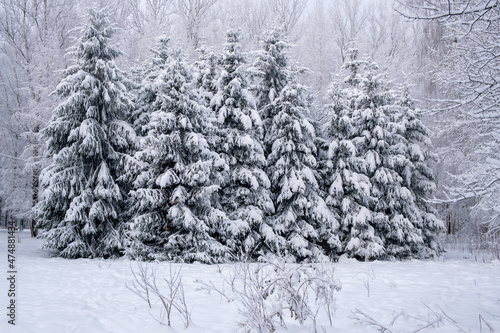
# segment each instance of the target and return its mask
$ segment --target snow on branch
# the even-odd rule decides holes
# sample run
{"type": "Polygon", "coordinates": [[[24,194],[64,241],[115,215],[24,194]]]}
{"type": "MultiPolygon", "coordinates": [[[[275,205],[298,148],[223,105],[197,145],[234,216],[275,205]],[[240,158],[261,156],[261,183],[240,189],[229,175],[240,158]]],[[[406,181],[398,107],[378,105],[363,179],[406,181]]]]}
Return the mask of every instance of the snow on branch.
{"type": "Polygon", "coordinates": [[[26,160],[21,158],[5,154],[1,153],[0,152],[0,156],[6,157],[11,159],[23,162],[26,162],[26,160]]]}
{"type": "Polygon", "coordinates": [[[469,14],[473,14],[484,15],[484,13],[498,7],[499,3],[497,0],[489,1],[483,4],[475,5],[477,6],[471,5],[471,1],[467,1],[462,7],[456,8],[453,7],[452,2],[448,1],[448,5],[444,8],[440,8],[436,5],[416,5],[405,3],[404,1],[398,0],[397,2],[405,8],[409,10],[411,13],[406,12],[406,13],[396,8],[395,9],[396,12],[409,19],[422,20],[432,20],[452,17],[453,16],[461,16],[469,14]]]}

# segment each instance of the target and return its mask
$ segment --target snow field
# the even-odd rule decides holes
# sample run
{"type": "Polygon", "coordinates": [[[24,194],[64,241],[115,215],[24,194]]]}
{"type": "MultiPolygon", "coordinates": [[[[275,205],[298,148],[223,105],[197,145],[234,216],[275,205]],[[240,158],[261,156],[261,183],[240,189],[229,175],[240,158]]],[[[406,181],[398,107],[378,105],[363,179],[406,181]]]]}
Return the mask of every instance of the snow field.
{"type": "MultiPolygon", "coordinates": [[[[5,313],[0,324],[0,332],[35,332],[39,333],[80,332],[209,332],[244,332],[238,325],[240,318],[237,301],[229,302],[216,293],[207,294],[196,281],[213,282],[215,286],[222,286],[224,278],[237,264],[218,265],[153,263],[147,265],[155,270],[159,288],[166,291],[166,285],[162,278],[168,276],[170,268],[181,270],[186,300],[192,315],[191,324],[186,330],[179,316],[173,315],[172,328],[160,324],[153,317],[160,318],[160,304],[155,303],[150,311],[148,304],[127,288],[134,281],[130,268],[137,270],[139,265],[126,259],[110,260],[95,260],[83,259],[69,260],[50,257],[50,252],[39,249],[42,241],[30,238],[28,231],[17,234],[20,242],[16,243],[17,289],[17,299],[16,326],[9,325],[5,313]]],[[[378,327],[360,324],[356,317],[367,321],[368,315],[375,322],[393,332],[415,332],[432,322],[437,323],[419,332],[480,332],[480,317],[483,332],[491,332],[486,323],[496,330],[500,330],[500,286],[497,281],[500,274],[500,260],[484,263],[465,259],[451,252],[438,260],[391,262],[361,262],[351,259],[342,258],[335,265],[335,278],[342,283],[342,289],[336,293],[337,311],[334,320],[334,326],[330,327],[326,315],[320,311],[318,316],[317,331],[334,332],[377,332],[378,327]]],[[[307,320],[302,327],[287,317],[287,330],[278,328],[277,332],[313,332],[311,320],[307,320]]],[[[7,234],[4,229],[0,233],[0,261],[7,272],[7,234]]],[[[7,305],[7,281],[4,277],[0,284],[3,308],[7,305]]]]}

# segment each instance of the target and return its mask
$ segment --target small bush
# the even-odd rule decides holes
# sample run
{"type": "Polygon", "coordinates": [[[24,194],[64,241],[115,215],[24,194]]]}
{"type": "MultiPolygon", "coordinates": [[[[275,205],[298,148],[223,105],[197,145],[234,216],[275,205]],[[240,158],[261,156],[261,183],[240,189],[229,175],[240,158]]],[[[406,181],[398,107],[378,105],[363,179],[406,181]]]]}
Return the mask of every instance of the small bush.
{"type": "Polygon", "coordinates": [[[170,263],[169,275],[163,279],[166,283],[167,288],[163,291],[158,287],[156,279],[156,272],[144,264],[139,263],[137,273],[131,268],[134,279],[131,286],[126,287],[148,303],[150,310],[150,315],[161,324],[171,326],[171,317],[175,311],[181,318],[186,329],[189,326],[191,314],[187,307],[182,281],[181,268],[177,269],[173,269],[170,263]],[[152,303],[159,301],[162,306],[159,315],[151,315],[152,303]]]}
{"type": "Polygon", "coordinates": [[[340,283],[333,278],[334,271],[332,267],[315,264],[289,264],[281,258],[267,259],[263,263],[255,264],[241,264],[235,267],[224,281],[226,285],[217,289],[212,282],[197,281],[203,285],[202,289],[211,292],[216,292],[220,294],[228,301],[236,301],[241,315],[240,327],[244,328],[246,332],[257,332],[262,333],[273,332],[279,327],[286,327],[285,317],[289,316],[303,325],[306,320],[312,321],[313,331],[317,332],[316,319],[319,312],[323,311],[329,319],[330,325],[333,325],[333,318],[336,310],[334,293],[341,288],[340,283]]]}

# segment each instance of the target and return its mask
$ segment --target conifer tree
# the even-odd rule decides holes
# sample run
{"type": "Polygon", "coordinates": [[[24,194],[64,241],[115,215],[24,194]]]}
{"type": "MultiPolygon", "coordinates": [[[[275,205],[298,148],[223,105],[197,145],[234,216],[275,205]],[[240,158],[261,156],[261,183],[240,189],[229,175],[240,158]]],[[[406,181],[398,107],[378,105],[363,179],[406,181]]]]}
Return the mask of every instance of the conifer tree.
{"type": "MultiPolygon", "coordinates": [[[[409,144],[404,137],[391,130],[401,125],[396,119],[399,109],[395,104],[395,96],[387,91],[385,98],[381,99],[378,107],[384,120],[377,129],[379,134],[377,147],[373,153],[377,158],[376,170],[369,174],[372,185],[371,195],[376,199],[372,208],[375,213],[375,224],[377,228],[377,232],[383,240],[385,248],[385,256],[403,258],[418,256],[423,241],[421,233],[419,214],[414,195],[405,183],[403,177],[408,175],[409,161],[402,153],[409,144]]],[[[377,87],[382,81],[372,83],[377,87]]],[[[386,87],[381,87],[382,92],[386,87]]]]}
{"type": "Polygon", "coordinates": [[[229,31],[221,65],[221,71],[217,87],[217,92],[210,103],[214,110],[219,128],[217,138],[214,143],[215,149],[226,162],[229,167],[226,173],[223,185],[218,194],[217,200],[222,210],[227,213],[229,220],[220,226],[218,238],[231,248],[236,258],[249,259],[256,256],[260,251],[263,237],[272,229],[264,223],[265,216],[273,211],[273,207],[269,192],[270,183],[265,171],[265,159],[262,146],[258,139],[261,134],[261,120],[257,112],[253,97],[248,90],[248,84],[243,67],[244,61],[240,48],[238,31],[229,31]]]}
{"type": "Polygon", "coordinates": [[[220,170],[224,169],[225,163],[219,156],[210,149],[206,136],[210,131],[210,125],[207,109],[198,103],[198,96],[191,90],[192,75],[177,51],[164,50],[167,55],[153,78],[149,75],[151,94],[155,98],[148,107],[152,112],[145,127],[146,133],[135,156],[142,165],[141,170],[134,183],[136,189],[131,192],[131,211],[135,213],[132,224],[130,255],[141,259],[152,260],[174,260],[186,262],[198,261],[206,263],[222,262],[228,259],[228,249],[213,237],[222,221],[228,220],[224,213],[212,205],[212,195],[219,189],[220,177],[220,170]]]}
{"type": "Polygon", "coordinates": [[[65,77],[57,87],[56,92],[65,100],[55,108],[53,117],[43,132],[48,138],[48,152],[52,157],[52,163],[42,172],[41,181],[43,192],[42,199],[35,208],[39,227],[43,230],[40,236],[45,239],[44,247],[59,250],[62,257],[70,258],[89,257],[107,257],[120,255],[122,250],[121,233],[122,224],[119,219],[124,205],[124,193],[117,180],[123,170],[125,154],[133,141],[134,131],[124,122],[131,107],[131,102],[127,93],[126,80],[113,61],[120,54],[110,43],[113,29],[103,11],[90,10],[87,25],[81,29],[82,36],[73,50],[73,54],[76,58],[76,64],[66,69],[65,77]]]}
{"type": "Polygon", "coordinates": [[[258,79],[254,87],[257,108],[262,120],[264,136],[263,135],[264,151],[266,157],[270,154],[272,142],[268,136],[276,110],[273,103],[275,99],[279,96],[283,88],[286,86],[289,74],[288,60],[285,51],[291,47],[285,40],[281,30],[277,29],[265,32],[262,44],[262,49],[258,52],[253,64],[253,76],[257,77],[258,79]]]}
{"type": "Polygon", "coordinates": [[[432,217],[421,212],[417,202],[419,194],[413,191],[411,183],[412,173],[415,168],[410,157],[420,150],[418,144],[413,144],[408,141],[406,128],[407,120],[401,112],[403,107],[396,104],[396,93],[389,90],[383,74],[378,73],[376,65],[357,59],[357,49],[349,49],[349,59],[343,66],[351,72],[345,81],[348,86],[342,90],[338,85],[332,85],[329,98],[333,101],[327,108],[333,116],[330,131],[331,143],[329,148],[328,159],[324,169],[328,175],[329,196],[327,202],[339,212],[342,222],[342,236],[345,252],[354,257],[361,259],[369,259],[391,257],[402,258],[417,257],[423,254],[424,244],[423,236],[424,232],[422,217],[432,217]]]}
{"type": "Polygon", "coordinates": [[[401,259],[405,258],[426,256],[440,252],[439,245],[435,242],[439,228],[440,221],[432,214],[426,200],[434,185],[432,179],[432,171],[427,165],[429,155],[425,156],[419,143],[425,142],[427,130],[409,109],[403,105],[411,102],[408,92],[403,92],[402,100],[398,104],[396,93],[388,90],[383,79],[377,77],[370,71],[366,76],[365,85],[379,89],[376,108],[380,109],[385,122],[374,128],[378,133],[378,142],[373,156],[380,156],[380,163],[374,172],[370,174],[372,186],[371,195],[376,198],[372,210],[376,212],[375,219],[376,230],[385,244],[385,256],[401,259]],[[425,173],[426,180],[421,179],[421,172],[425,173]],[[419,191],[420,186],[425,187],[426,191],[419,191]],[[429,239],[425,245],[424,241],[426,234],[429,239]],[[413,180],[421,184],[413,186],[413,180]],[[416,137],[425,140],[416,141],[416,137]]]}
{"type": "Polygon", "coordinates": [[[421,235],[424,243],[423,247],[419,249],[421,256],[439,255],[443,250],[438,238],[438,234],[444,230],[443,222],[436,217],[435,211],[428,200],[435,188],[435,182],[433,172],[428,163],[436,158],[430,151],[430,133],[420,119],[419,112],[411,95],[408,86],[404,85],[401,90],[395,105],[398,111],[393,113],[392,121],[396,124],[392,130],[395,134],[396,141],[393,144],[393,151],[397,151],[398,154],[405,157],[405,163],[401,163],[395,168],[401,177],[403,181],[404,186],[409,189],[414,196],[414,202],[417,208],[410,219],[421,229],[421,235]]]}
{"type": "Polygon", "coordinates": [[[212,50],[199,49],[199,61],[195,62],[194,67],[194,83],[200,98],[200,103],[206,107],[210,107],[212,99],[217,92],[217,83],[220,71],[219,67],[221,60],[221,55],[216,53],[212,50]]]}
{"type": "Polygon", "coordinates": [[[380,126],[384,119],[382,114],[375,107],[373,98],[375,93],[368,85],[364,87],[363,69],[367,64],[357,58],[357,49],[350,49],[349,60],[342,66],[349,71],[349,76],[344,80],[348,86],[343,89],[338,85],[334,83],[329,90],[328,97],[332,103],[326,106],[326,110],[332,117],[329,129],[329,135],[332,140],[328,148],[328,158],[323,168],[325,176],[328,194],[326,201],[330,207],[338,212],[341,222],[341,238],[343,245],[342,251],[350,256],[362,259],[374,259],[384,254],[383,241],[376,232],[376,215],[372,208],[377,199],[372,196],[371,175],[380,163],[380,157],[373,149],[377,148],[378,141],[373,135],[372,131],[376,125],[380,135],[380,126]]]}
{"type": "MultiPolygon", "coordinates": [[[[143,66],[131,68],[131,75],[133,82],[131,90],[131,94],[134,99],[134,107],[129,118],[129,120],[137,136],[124,164],[123,172],[120,178],[124,188],[129,194],[135,188],[134,183],[144,165],[140,160],[136,159],[134,155],[139,149],[141,138],[148,134],[146,126],[148,124],[153,108],[154,102],[157,96],[157,90],[155,86],[155,80],[158,78],[160,71],[164,69],[171,53],[169,46],[170,37],[161,36],[154,45],[150,48],[149,53],[145,58],[143,66]]],[[[134,217],[135,213],[130,209],[133,199],[129,198],[122,219],[129,222],[134,217]]],[[[125,242],[125,247],[130,247],[129,231],[124,234],[125,242]]],[[[126,225],[130,228],[130,223],[126,225]]]]}
{"type": "Polygon", "coordinates": [[[156,98],[156,90],[153,85],[159,74],[159,72],[165,68],[167,61],[170,55],[170,49],[169,44],[170,38],[162,35],[150,50],[143,67],[133,69],[133,72],[136,83],[135,96],[137,100],[135,109],[130,120],[137,134],[142,136],[146,134],[145,125],[148,123],[150,114],[154,111],[151,108],[156,98]]]}
{"type": "Polygon", "coordinates": [[[274,231],[278,236],[275,242],[269,247],[275,246],[275,251],[295,257],[298,261],[307,260],[324,260],[329,256],[335,256],[340,247],[340,242],[337,235],[338,221],[323,199],[323,195],[320,190],[315,169],[317,164],[315,156],[316,152],[314,127],[304,116],[308,107],[305,98],[305,88],[297,82],[295,75],[289,74],[286,87],[284,86],[279,95],[273,102],[274,114],[268,136],[272,143],[271,152],[268,157],[268,172],[270,176],[276,212],[272,219],[274,231]]]}
{"type": "Polygon", "coordinates": [[[308,107],[305,97],[305,88],[297,82],[297,75],[302,69],[291,68],[285,51],[291,46],[285,41],[280,29],[265,32],[261,50],[257,55],[253,67],[253,75],[258,78],[254,88],[257,98],[258,110],[263,120],[265,151],[267,158],[267,172],[271,180],[272,198],[277,211],[269,219],[269,224],[273,226],[274,233],[268,233],[265,245],[274,252],[290,256],[300,261],[305,259],[316,260],[323,259],[326,254],[335,254],[339,245],[339,240],[335,235],[337,227],[337,221],[322,199],[315,171],[316,165],[315,130],[305,116],[308,107]]]}

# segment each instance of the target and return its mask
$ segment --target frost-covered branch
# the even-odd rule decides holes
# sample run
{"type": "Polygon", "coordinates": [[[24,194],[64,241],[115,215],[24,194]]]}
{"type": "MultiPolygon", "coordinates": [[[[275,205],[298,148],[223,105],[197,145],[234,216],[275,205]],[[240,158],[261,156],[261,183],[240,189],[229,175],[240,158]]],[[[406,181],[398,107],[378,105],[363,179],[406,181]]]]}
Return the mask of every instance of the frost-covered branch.
{"type": "Polygon", "coordinates": [[[454,172],[442,173],[448,177],[441,183],[448,183],[443,187],[449,197],[443,200],[433,199],[433,203],[448,204],[469,199],[476,198],[475,204],[472,208],[479,222],[487,225],[487,232],[497,231],[500,224],[498,216],[498,198],[500,191],[500,163],[497,158],[500,149],[498,143],[500,119],[500,37],[498,26],[500,22],[500,2],[496,0],[464,0],[450,1],[432,0],[417,2],[398,0],[397,11],[407,18],[432,21],[443,30],[442,50],[439,64],[439,82],[442,88],[447,88],[447,92],[436,104],[434,111],[438,110],[448,120],[452,118],[458,120],[446,125],[446,131],[440,130],[440,137],[447,141],[441,157],[445,162],[441,163],[440,168],[449,162],[454,172]],[[450,147],[454,148],[453,159],[447,157],[450,147]]]}
{"type": "Polygon", "coordinates": [[[453,16],[462,16],[470,14],[477,14],[481,15],[493,9],[498,8],[499,4],[497,0],[492,0],[475,5],[472,1],[467,1],[463,4],[459,3],[458,8],[454,6],[457,1],[449,2],[448,0],[444,7],[442,6],[443,2],[438,2],[438,4],[433,4],[432,1],[426,1],[426,5],[417,5],[409,3],[406,1],[398,0],[397,2],[407,10],[405,13],[402,9],[394,8],[398,13],[409,19],[422,20],[433,20],[452,17],[453,16]]]}
{"type": "Polygon", "coordinates": [[[17,160],[15,161],[20,161],[24,163],[26,162],[26,160],[21,158],[5,154],[1,153],[0,152],[0,156],[9,158],[10,159],[17,160]]]}

